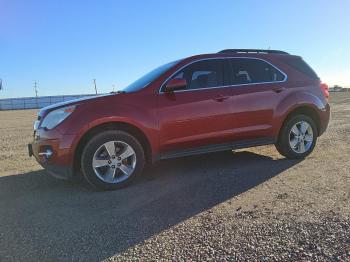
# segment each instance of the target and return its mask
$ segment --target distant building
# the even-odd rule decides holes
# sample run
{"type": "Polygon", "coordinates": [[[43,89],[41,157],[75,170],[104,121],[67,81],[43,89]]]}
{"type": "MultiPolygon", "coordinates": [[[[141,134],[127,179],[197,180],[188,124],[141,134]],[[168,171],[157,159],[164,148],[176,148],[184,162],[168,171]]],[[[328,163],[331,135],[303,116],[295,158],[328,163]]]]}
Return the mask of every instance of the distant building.
{"type": "Polygon", "coordinates": [[[347,91],[347,89],[337,85],[334,86],[329,88],[329,91],[332,92],[336,92],[347,91]]]}

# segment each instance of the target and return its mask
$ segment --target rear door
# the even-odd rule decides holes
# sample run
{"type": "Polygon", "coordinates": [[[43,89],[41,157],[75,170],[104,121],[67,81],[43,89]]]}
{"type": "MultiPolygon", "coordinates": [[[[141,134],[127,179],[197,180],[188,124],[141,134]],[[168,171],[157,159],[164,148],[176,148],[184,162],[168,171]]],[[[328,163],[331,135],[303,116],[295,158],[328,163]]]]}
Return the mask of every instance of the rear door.
{"type": "Polygon", "coordinates": [[[234,140],[242,140],[254,138],[273,137],[274,135],[273,125],[276,107],[286,94],[285,83],[286,75],[271,64],[264,60],[252,58],[231,58],[229,60],[231,67],[231,76],[232,92],[234,128],[234,140]]]}
{"type": "Polygon", "coordinates": [[[184,78],[187,82],[187,87],[183,90],[176,91],[171,93],[160,92],[158,99],[158,115],[160,131],[160,139],[161,151],[165,152],[170,151],[213,144],[219,144],[228,142],[232,140],[233,128],[233,122],[231,116],[231,108],[232,100],[230,87],[225,87],[224,59],[208,59],[202,61],[194,62],[178,72],[171,78],[184,78]]]}

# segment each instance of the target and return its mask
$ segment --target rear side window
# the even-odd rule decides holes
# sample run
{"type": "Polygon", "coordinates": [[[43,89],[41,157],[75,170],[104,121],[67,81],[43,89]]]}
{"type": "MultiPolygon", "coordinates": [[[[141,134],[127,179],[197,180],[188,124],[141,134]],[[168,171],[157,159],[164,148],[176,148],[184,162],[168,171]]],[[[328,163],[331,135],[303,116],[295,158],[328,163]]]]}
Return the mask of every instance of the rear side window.
{"type": "Polygon", "coordinates": [[[223,85],[223,63],[222,59],[212,59],[208,60],[196,62],[188,66],[176,74],[172,79],[177,78],[182,78],[186,79],[187,83],[186,89],[188,90],[218,87],[223,85]]]}
{"type": "Polygon", "coordinates": [[[275,82],[282,81],[286,78],[281,72],[270,64],[264,61],[259,59],[241,58],[230,58],[231,72],[231,84],[251,84],[258,83],[275,82]]]}
{"type": "Polygon", "coordinates": [[[291,59],[285,60],[285,63],[295,69],[305,74],[313,79],[318,80],[319,80],[319,78],[313,69],[301,58],[293,58],[295,59],[291,59]]]}

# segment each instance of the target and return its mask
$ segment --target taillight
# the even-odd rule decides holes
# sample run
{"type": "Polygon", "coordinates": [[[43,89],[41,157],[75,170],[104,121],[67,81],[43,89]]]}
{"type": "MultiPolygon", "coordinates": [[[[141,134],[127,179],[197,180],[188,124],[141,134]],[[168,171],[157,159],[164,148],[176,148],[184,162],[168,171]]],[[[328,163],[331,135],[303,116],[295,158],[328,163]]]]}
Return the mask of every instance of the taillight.
{"type": "Polygon", "coordinates": [[[322,83],[321,82],[320,87],[323,92],[324,95],[328,100],[329,96],[329,88],[327,84],[326,83],[322,83]]]}

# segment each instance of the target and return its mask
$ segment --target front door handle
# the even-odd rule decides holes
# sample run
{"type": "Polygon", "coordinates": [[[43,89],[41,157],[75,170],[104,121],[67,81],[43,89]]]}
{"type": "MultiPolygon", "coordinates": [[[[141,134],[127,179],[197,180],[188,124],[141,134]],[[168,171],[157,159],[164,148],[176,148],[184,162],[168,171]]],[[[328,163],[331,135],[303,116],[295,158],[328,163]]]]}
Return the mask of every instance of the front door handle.
{"type": "Polygon", "coordinates": [[[272,91],[276,93],[280,93],[286,90],[286,88],[284,87],[275,87],[277,88],[273,88],[272,91]]]}
{"type": "Polygon", "coordinates": [[[229,96],[217,96],[219,97],[215,97],[213,100],[217,102],[223,102],[228,99],[229,99],[229,96]]]}

